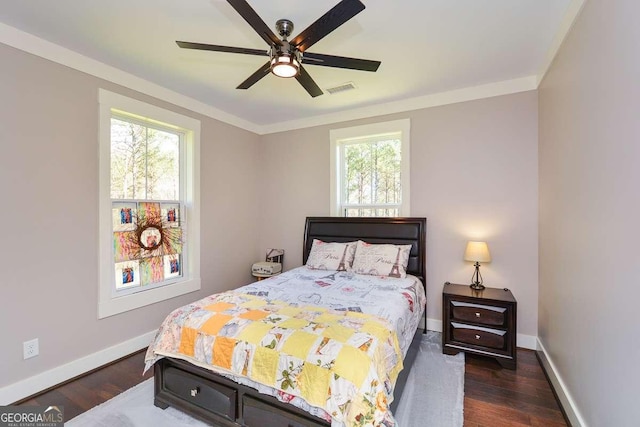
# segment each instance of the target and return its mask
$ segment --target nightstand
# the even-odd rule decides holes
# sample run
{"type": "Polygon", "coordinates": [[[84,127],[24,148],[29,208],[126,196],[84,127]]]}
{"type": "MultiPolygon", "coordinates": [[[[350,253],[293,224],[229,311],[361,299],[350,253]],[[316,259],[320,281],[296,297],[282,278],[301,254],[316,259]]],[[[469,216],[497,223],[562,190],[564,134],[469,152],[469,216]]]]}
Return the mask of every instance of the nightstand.
{"type": "Polygon", "coordinates": [[[517,302],[509,289],[486,288],[481,291],[475,291],[467,285],[452,284],[446,281],[443,290],[443,331],[442,335],[443,353],[453,355],[461,351],[495,358],[504,367],[510,369],[516,369],[517,359],[516,347],[517,317],[517,302]]]}

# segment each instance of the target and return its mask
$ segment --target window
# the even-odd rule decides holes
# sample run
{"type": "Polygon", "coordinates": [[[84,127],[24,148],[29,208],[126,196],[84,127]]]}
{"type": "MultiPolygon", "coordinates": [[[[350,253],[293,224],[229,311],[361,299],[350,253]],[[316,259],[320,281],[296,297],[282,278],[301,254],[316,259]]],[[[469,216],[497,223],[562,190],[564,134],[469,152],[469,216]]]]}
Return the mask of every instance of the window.
{"type": "Polygon", "coordinates": [[[100,90],[100,272],[99,319],[200,289],[199,262],[198,148],[200,122],[194,119],[107,91],[100,90]]]}
{"type": "Polygon", "coordinates": [[[409,170],[410,124],[409,119],[401,120],[334,130],[330,132],[331,145],[331,214],[338,216],[406,216],[410,215],[409,198],[409,170]]]}

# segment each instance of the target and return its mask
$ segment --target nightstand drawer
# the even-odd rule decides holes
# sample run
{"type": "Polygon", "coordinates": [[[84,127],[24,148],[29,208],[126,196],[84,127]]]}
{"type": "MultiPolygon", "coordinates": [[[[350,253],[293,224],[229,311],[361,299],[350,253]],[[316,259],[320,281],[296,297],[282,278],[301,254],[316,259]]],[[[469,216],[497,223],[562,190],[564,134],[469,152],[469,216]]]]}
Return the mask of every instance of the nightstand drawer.
{"type": "Polygon", "coordinates": [[[488,347],[496,349],[505,349],[505,339],[506,331],[479,327],[453,322],[451,322],[453,340],[473,345],[484,347],[488,347]]]}
{"type": "Polygon", "coordinates": [[[452,309],[452,319],[494,326],[503,326],[506,322],[505,311],[506,313],[506,308],[456,301],[451,301],[452,309]]]}

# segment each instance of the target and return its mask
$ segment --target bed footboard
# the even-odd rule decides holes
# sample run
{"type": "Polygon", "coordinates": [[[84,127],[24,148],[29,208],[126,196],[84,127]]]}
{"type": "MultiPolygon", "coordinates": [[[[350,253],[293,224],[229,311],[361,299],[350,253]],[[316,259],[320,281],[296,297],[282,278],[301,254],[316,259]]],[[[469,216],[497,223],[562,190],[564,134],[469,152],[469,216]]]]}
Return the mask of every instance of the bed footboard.
{"type": "MultiPolygon", "coordinates": [[[[163,358],[154,364],[154,405],[163,409],[172,406],[190,415],[217,426],[228,427],[329,427],[330,423],[309,414],[293,406],[284,403],[271,396],[264,395],[249,387],[238,384],[226,378],[207,370],[178,359],[163,358]]],[[[406,382],[410,367],[416,358],[422,333],[417,332],[404,360],[405,368],[401,371],[396,384],[395,397],[390,410],[395,411],[406,382]]]]}
{"type": "Polygon", "coordinates": [[[172,406],[190,415],[217,426],[230,427],[328,427],[330,424],[295,407],[284,403],[271,396],[264,395],[253,389],[233,382],[212,372],[177,359],[162,358],[154,366],[155,389],[154,394],[154,405],[163,409],[172,406]]]}

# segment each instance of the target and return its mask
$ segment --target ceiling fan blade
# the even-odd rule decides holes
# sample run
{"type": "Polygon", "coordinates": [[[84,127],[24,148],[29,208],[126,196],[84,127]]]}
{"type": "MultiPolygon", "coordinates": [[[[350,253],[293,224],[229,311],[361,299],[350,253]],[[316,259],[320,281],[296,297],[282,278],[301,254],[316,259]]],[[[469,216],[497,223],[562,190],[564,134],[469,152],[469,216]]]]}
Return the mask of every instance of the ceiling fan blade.
{"type": "Polygon", "coordinates": [[[247,89],[256,83],[264,77],[270,72],[270,62],[268,61],[248,78],[237,87],[237,89],[247,89]]]}
{"type": "Polygon", "coordinates": [[[176,41],[177,45],[182,48],[189,49],[203,50],[223,52],[245,54],[261,56],[269,56],[268,50],[263,50],[247,48],[232,47],[199,43],[180,41],[176,41]]]}
{"type": "Polygon", "coordinates": [[[349,69],[375,72],[381,64],[381,62],[377,61],[353,58],[311,53],[308,52],[303,55],[302,62],[309,65],[314,65],[332,67],[349,69]]]}
{"type": "Polygon", "coordinates": [[[323,94],[322,90],[319,87],[311,77],[301,65],[300,68],[299,73],[296,77],[297,80],[312,97],[316,97],[323,94]]]}
{"type": "Polygon", "coordinates": [[[249,4],[244,0],[226,0],[265,41],[269,45],[276,45],[280,46],[282,43],[281,41],[266,24],[249,4]]]}
{"type": "Polygon", "coordinates": [[[290,43],[297,47],[300,51],[304,51],[360,12],[366,8],[360,0],[343,0],[335,6],[298,35],[290,43]]]}

